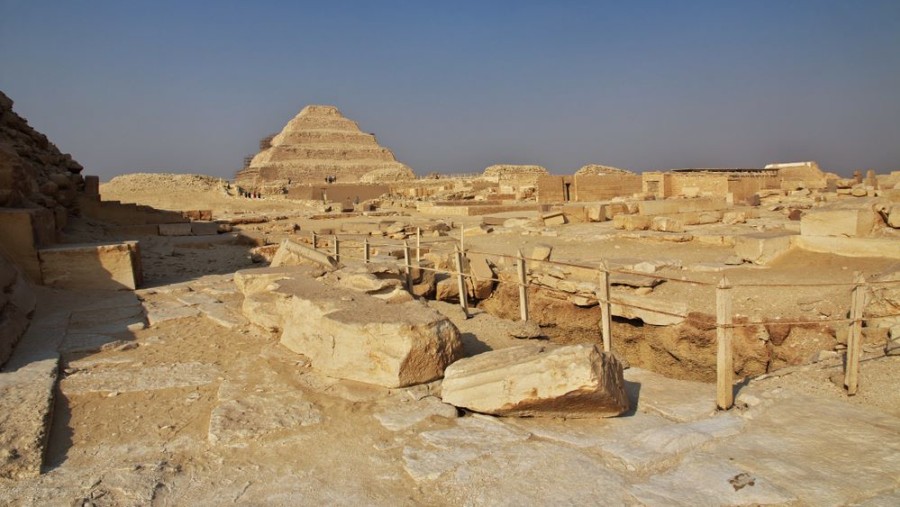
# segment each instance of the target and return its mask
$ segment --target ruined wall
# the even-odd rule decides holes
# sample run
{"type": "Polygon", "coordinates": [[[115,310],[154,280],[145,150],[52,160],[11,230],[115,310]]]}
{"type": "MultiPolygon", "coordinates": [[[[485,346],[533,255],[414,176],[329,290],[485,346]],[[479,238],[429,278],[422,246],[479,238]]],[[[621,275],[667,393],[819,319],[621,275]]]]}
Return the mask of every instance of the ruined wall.
{"type": "Polygon", "coordinates": [[[656,171],[652,172],[646,172],[641,175],[642,181],[642,192],[646,194],[652,195],[658,198],[665,198],[671,196],[671,175],[661,172],[656,171]]]}
{"type": "Polygon", "coordinates": [[[36,303],[34,292],[21,271],[9,260],[4,255],[0,254],[0,367],[6,362],[16,344],[28,328],[36,303]]]}
{"type": "Polygon", "coordinates": [[[291,199],[308,200],[324,200],[327,196],[327,200],[331,202],[343,202],[348,201],[352,203],[357,200],[362,201],[378,198],[385,194],[390,193],[390,188],[386,185],[346,184],[348,185],[334,184],[328,185],[300,185],[289,188],[287,196],[291,199]]]}
{"type": "Polygon", "coordinates": [[[543,167],[535,165],[517,165],[499,164],[487,167],[483,173],[483,177],[488,180],[499,183],[501,192],[507,192],[512,193],[524,187],[537,187],[539,179],[544,176],[549,174],[547,170],[543,167]]]}
{"type": "Polygon", "coordinates": [[[67,215],[77,213],[77,193],[83,189],[82,168],[69,154],[64,154],[44,135],[31,128],[25,120],[13,111],[13,101],[0,91],[0,207],[31,208],[43,207],[53,212],[57,230],[65,225],[67,215]]]}
{"type": "Polygon", "coordinates": [[[565,202],[565,189],[566,177],[553,175],[542,175],[537,180],[537,202],[544,203],[565,202]]]}
{"type": "Polygon", "coordinates": [[[575,175],[574,180],[572,200],[583,202],[587,202],[609,200],[613,198],[629,196],[642,191],[642,179],[640,175],[628,174],[610,174],[608,175],[575,175]]]}
{"type": "Polygon", "coordinates": [[[718,196],[723,196],[728,193],[729,189],[728,182],[729,177],[725,175],[703,174],[680,174],[676,173],[671,175],[671,196],[688,195],[697,194],[702,195],[707,193],[718,196]]]}
{"type": "Polygon", "coordinates": [[[728,191],[733,194],[735,203],[749,203],[753,195],[764,189],[777,189],[779,185],[777,178],[768,176],[762,176],[760,177],[754,177],[734,178],[728,181],[728,191]]]}

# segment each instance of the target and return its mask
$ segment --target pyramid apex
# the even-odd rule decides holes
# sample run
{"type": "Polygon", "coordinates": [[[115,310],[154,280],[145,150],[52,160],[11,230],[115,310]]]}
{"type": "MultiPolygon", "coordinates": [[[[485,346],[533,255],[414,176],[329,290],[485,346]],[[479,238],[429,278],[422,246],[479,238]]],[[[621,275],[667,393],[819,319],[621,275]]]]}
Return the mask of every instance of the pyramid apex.
{"type": "Polygon", "coordinates": [[[329,116],[332,117],[343,117],[340,111],[337,107],[329,105],[306,105],[297,116],[304,117],[312,116],[325,117],[329,116]]]}

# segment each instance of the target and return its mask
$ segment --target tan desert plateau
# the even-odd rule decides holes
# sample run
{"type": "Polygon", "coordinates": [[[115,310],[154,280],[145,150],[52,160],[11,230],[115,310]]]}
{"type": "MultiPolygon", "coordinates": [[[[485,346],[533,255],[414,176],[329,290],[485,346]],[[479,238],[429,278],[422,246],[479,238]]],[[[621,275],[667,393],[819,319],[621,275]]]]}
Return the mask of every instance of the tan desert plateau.
{"type": "Polygon", "coordinates": [[[641,173],[595,164],[557,176],[540,166],[494,165],[477,174],[420,176],[333,106],[306,106],[278,134],[265,138],[232,181],[190,174],[126,174],[102,183],[14,112],[12,99],[0,98],[0,505],[159,505],[900,505],[900,171],[882,175],[863,170],[845,179],[811,162],[776,163],[760,168],[690,168],[641,173]]]}

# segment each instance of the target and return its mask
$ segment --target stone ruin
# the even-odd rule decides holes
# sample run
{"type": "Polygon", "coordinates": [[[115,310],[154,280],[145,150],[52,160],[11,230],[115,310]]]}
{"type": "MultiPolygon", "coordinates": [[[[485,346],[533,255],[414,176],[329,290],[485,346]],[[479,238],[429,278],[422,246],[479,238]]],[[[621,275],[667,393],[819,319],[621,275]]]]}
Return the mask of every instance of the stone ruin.
{"type": "Polygon", "coordinates": [[[54,223],[53,228],[57,230],[64,228],[68,215],[77,213],[78,204],[76,197],[79,191],[84,190],[84,179],[81,175],[83,167],[68,154],[63,153],[44,135],[31,128],[25,120],[13,111],[13,101],[0,91],[0,207],[37,209],[42,208],[52,212],[54,223]]]}
{"type": "Polygon", "coordinates": [[[248,167],[238,172],[234,183],[248,192],[280,193],[293,186],[304,185],[322,186],[331,177],[334,183],[380,183],[415,179],[415,175],[409,167],[397,161],[390,150],[379,145],[374,135],[362,132],[354,121],[344,117],[336,107],[323,105],[310,105],[303,108],[300,113],[287,123],[280,133],[261,143],[261,151],[252,158],[248,167]]]}
{"type": "MultiPolygon", "coordinates": [[[[260,243],[271,250],[271,265],[140,289],[137,242],[110,245],[55,245],[55,206],[20,222],[21,208],[0,214],[4,244],[34,244],[38,283],[66,289],[126,289],[78,301],[75,309],[47,305],[47,292],[27,282],[28,265],[0,258],[0,363],[21,335],[22,350],[49,342],[56,355],[29,356],[16,349],[0,379],[0,476],[10,490],[1,497],[84,494],[93,503],[123,504],[232,498],[236,502],[271,505],[297,494],[298,482],[308,482],[339,499],[395,500],[400,491],[416,503],[529,501],[528,495],[551,495],[562,503],[697,504],[713,498],[732,504],[857,502],[896,485],[895,419],[823,398],[784,395],[755,381],[743,386],[737,411],[712,412],[710,384],[668,379],[627,362],[657,355],[686,362],[699,371],[712,371],[715,324],[696,292],[666,293],[679,279],[740,266],[751,274],[791,248],[896,253],[900,207],[892,179],[835,182],[836,189],[811,189],[820,173],[800,174],[801,187],[756,190],[761,206],[730,203],[728,180],[742,175],[674,173],[673,179],[706,178],[716,185],[667,196],[643,194],[640,175],[593,164],[552,184],[576,183],[567,199],[537,206],[530,215],[499,198],[481,205],[495,215],[477,219],[467,210],[448,220],[450,204],[439,210],[442,221],[410,216],[407,211],[316,226],[283,223],[300,218],[236,217],[230,222],[247,241],[258,218],[260,243]],[[597,346],[598,271],[568,256],[567,244],[588,241],[613,238],[648,241],[647,260],[609,253],[615,354],[597,346]],[[499,318],[516,308],[518,268],[511,259],[477,252],[506,233],[532,244],[523,273],[533,305],[528,323],[499,318]],[[86,427],[108,422],[102,408],[119,403],[145,418],[121,423],[142,436],[122,450],[101,439],[88,446],[79,440],[86,427]],[[834,486],[863,458],[819,462],[823,433],[838,451],[849,441],[880,468],[863,474],[863,486],[834,486]],[[44,463],[53,405],[70,403],[68,461],[44,463]],[[733,248],[735,259],[717,263],[658,258],[657,245],[692,242],[696,249],[733,248]],[[338,477],[349,459],[400,481],[381,492],[365,484],[349,492],[338,477]],[[298,460],[285,467],[276,454],[314,457],[341,463],[341,471],[309,466],[310,481],[296,481],[298,460]],[[418,237],[427,232],[421,261],[398,243],[418,237]],[[457,267],[450,251],[457,238],[475,243],[457,267]],[[95,453],[88,466],[119,467],[111,473],[82,472],[79,453],[95,453]],[[150,459],[175,436],[179,451],[158,464],[150,459]],[[460,290],[479,304],[470,315],[447,303],[462,300],[460,290]],[[353,256],[365,237],[375,248],[368,264],[353,256]],[[149,414],[169,392],[175,414],[149,414]],[[86,425],[79,398],[101,408],[86,425]],[[136,477],[147,477],[147,497],[132,496],[136,477]],[[564,231],[557,248],[532,242],[534,236],[553,238],[564,231]],[[110,276],[102,280],[90,259],[97,257],[110,276]],[[580,425],[570,419],[627,416],[580,425]],[[234,456],[259,468],[255,471],[235,465],[234,456]],[[450,274],[459,270],[471,276],[462,284],[450,274]],[[833,429],[853,426],[850,438],[833,429]],[[46,464],[56,468],[36,479],[46,464]]],[[[776,368],[801,365],[811,355],[837,361],[839,336],[827,336],[825,348],[800,339],[822,333],[811,324],[762,326],[736,332],[735,372],[763,379],[776,368]]],[[[189,218],[100,201],[91,178],[65,214],[78,212],[145,236],[216,236],[222,225],[203,212],[189,218]]],[[[513,189],[536,184],[551,176],[537,166],[492,166],[483,176],[513,189]]],[[[35,195],[0,185],[25,205],[69,202],[62,193],[35,195]]],[[[880,316],[895,312],[896,289],[886,286],[868,311],[880,316]]],[[[404,177],[403,166],[376,168],[357,177],[359,183],[404,177]]],[[[803,313],[839,316],[818,294],[803,301],[803,313]]],[[[895,334],[894,327],[866,328],[868,339],[895,334]]],[[[310,112],[332,127],[348,119],[310,112]]],[[[45,167],[20,174],[47,183],[45,167]]],[[[265,143],[263,153],[282,145],[277,135],[265,143]]],[[[317,133],[338,138],[341,130],[322,127],[317,133]]],[[[205,238],[196,238],[198,249],[212,248],[205,238]]]]}

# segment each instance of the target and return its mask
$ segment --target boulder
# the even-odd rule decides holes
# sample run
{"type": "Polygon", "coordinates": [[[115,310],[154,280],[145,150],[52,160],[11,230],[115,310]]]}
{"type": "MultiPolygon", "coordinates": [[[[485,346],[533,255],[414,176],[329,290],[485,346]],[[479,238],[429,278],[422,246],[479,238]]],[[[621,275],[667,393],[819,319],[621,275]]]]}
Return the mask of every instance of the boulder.
{"type": "Polygon", "coordinates": [[[587,345],[560,346],[532,344],[487,352],[455,362],[446,369],[442,389],[443,402],[477,412],[505,416],[535,416],[577,418],[618,416],[629,410],[629,401],[625,391],[622,366],[612,354],[604,353],[595,346],[587,345]]]}

